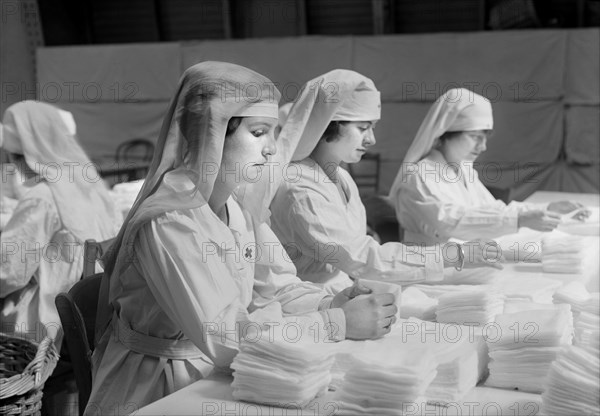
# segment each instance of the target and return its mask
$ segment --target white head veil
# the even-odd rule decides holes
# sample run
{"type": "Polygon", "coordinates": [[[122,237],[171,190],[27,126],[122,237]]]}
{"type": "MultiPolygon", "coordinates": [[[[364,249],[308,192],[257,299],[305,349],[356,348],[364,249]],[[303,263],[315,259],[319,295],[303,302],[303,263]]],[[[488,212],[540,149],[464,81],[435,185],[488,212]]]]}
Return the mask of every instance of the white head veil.
{"type": "Polygon", "coordinates": [[[34,101],[22,101],[9,107],[4,114],[2,147],[7,151],[23,155],[28,166],[38,175],[38,179],[44,178],[53,195],[61,221],[65,227],[82,243],[87,239],[105,240],[114,237],[116,230],[115,210],[106,188],[97,171],[75,138],[75,123],[71,113],[42,102],[34,101]]]}
{"type": "Polygon", "coordinates": [[[407,152],[390,191],[390,197],[396,198],[401,185],[405,180],[405,174],[411,170],[405,168],[410,164],[417,163],[431,151],[437,139],[446,132],[459,131],[492,130],[493,126],[492,106],[488,99],[467,89],[459,88],[449,90],[438,98],[430,108],[421,125],[412,143],[407,152]]]}

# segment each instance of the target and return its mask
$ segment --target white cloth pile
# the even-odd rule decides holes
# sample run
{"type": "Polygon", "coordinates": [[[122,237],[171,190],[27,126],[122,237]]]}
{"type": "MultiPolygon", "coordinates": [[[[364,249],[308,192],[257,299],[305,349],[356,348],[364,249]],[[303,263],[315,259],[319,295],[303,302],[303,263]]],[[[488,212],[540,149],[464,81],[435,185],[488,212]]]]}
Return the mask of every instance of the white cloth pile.
{"type": "Polygon", "coordinates": [[[431,351],[426,347],[417,352],[416,350],[409,354],[405,351],[390,349],[387,343],[368,342],[363,351],[354,352],[351,356],[346,357],[350,366],[344,377],[342,384],[334,396],[340,414],[348,415],[356,414],[401,415],[421,408],[426,404],[425,391],[436,376],[437,361],[431,351]]]}
{"type": "Polygon", "coordinates": [[[570,305],[573,314],[573,318],[576,319],[583,309],[585,309],[592,296],[583,284],[580,282],[575,281],[567,284],[557,290],[553,297],[553,302],[556,304],[566,303],[570,305]]]}
{"type": "Polygon", "coordinates": [[[552,304],[554,293],[562,286],[562,282],[558,280],[541,277],[517,276],[504,276],[492,285],[496,291],[504,295],[507,303],[514,301],[525,301],[537,303],[545,303],[552,304]]]}
{"type": "Polygon", "coordinates": [[[539,381],[547,376],[551,364],[556,358],[560,350],[571,343],[573,326],[570,305],[556,305],[548,304],[542,306],[546,309],[529,310],[513,313],[502,314],[496,317],[496,335],[488,335],[487,339],[490,359],[489,367],[490,375],[486,382],[487,386],[505,388],[513,388],[534,393],[542,393],[544,384],[539,381]]]}
{"type": "Polygon", "coordinates": [[[579,346],[596,355],[600,354],[600,301],[598,292],[593,293],[589,293],[583,284],[579,282],[570,282],[554,294],[554,302],[558,304],[570,304],[574,323],[574,344],[579,346]]]}
{"type": "Polygon", "coordinates": [[[570,235],[566,233],[555,230],[542,238],[542,271],[549,273],[572,273],[581,274],[584,270],[584,262],[586,253],[584,241],[581,237],[570,235]]]}
{"type": "Polygon", "coordinates": [[[404,324],[404,336],[406,341],[410,343],[426,343],[434,355],[438,363],[437,374],[425,392],[427,402],[444,405],[462,400],[476,385],[480,377],[479,362],[480,357],[484,358],[487,354],[487,347],[482,337],[477,335],[473,329],[466,326],[428,322],[416,319],[409,319],[404,324]],[[418,328],[418,332],[414,332],[413,328],[418,328]]]}
{"type": "Polygon", "coordinates": [[[330,369],[334,361],[335,343],[318,343],[308,337],[304,337],[299,340],[286,340],[279,336],[264,335],[256,342],[242,341],[239,352],[234,359],[230,367],[234,370],[233,395],[236,399],[265,404],[290,407],[304,407],[317,396],[326,393],[330,379],[330,369]]]}
{"type": "Polygon", "coordinates": [[[552,364],[547,378],[545,382],[545,387],[542,397],[541,412],[545,415],[600,415],[600,361],[597,354],[593,354],[576,346],[570,346],[563,349],[560,353],[557,360],[552,364]]]}
{"type": "Polygon", "coordinates": [[[436,318],[438,322],[452,323],[474,325],[484,325],[489,322],[493,322],[495,317],[503,312],[504,302],[504,297],[499,293],[487,287],[483,288],[479,287],[473,287],[470,289],[441,295],[438,300],[438,306],[436,312],[436,318]]]}
{"type": "Polygon", "coordinates": [[[117,212],[121,214],[124,221],[134,203],[144,183],[144,179],[140,180],[115,184],[109,192],[110,195],[114,202],[117,212]]]}
{"type": "Polygon", "coordinates": [[[422,291],[414,287],[409,286],[402,292],[400,304],[400,317],[405,319],[413,317],[427,321],[431,321],[435,320],[435,312],[438,304],[438,300],[428,296],[422,291]]]}

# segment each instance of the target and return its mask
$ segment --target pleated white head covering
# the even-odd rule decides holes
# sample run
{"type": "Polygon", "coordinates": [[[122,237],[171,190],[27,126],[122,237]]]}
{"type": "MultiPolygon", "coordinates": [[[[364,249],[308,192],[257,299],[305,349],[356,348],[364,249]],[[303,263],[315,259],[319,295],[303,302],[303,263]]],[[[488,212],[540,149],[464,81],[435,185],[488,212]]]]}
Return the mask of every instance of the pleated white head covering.
{"type": "Polygon", "coordinates": [[[405,180],[404,176],[408,170],[403,168],[408,164],[417,163],[431,151],[437,138],[448,132],[484,130],[491,130],[493,126],[492,106],[488,99],[467,89],[459,88],[449,90],[438,98],[430,108],[403,160],[403,165],[398,172],[390,192],[390,197],[395,198],[400,186],[405,180]]]}
{"type": "Polygon", "coordinates": [[[27,164],[37,175],[37,180],[45,180],[53,195],[61,221],[65,227],[82,243],[87,239],[105,240],[114,237],[116,230],[115,210],[104,183],[100,178],[96,169],[76,140],[75,133],[75,121],[70,113],[45,103],[36,101],[22,101],[9,107],[4,114],[3,122],[2,147],[9,152],[23,155],[27,164]]]}

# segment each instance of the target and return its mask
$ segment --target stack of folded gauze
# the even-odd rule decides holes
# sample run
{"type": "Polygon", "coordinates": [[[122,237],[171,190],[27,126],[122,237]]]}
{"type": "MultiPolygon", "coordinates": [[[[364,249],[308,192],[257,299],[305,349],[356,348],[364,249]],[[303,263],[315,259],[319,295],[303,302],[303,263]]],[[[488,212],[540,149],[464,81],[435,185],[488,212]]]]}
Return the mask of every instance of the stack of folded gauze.
{"type": "Polygon", "coordinates": [[[425,346],[412,350],[407,348],[401,349],[391,349],[386,343],[368,342],[364,350],[353,354],[346,358],[351,362],[351,366],[345,374],[342,385],[336,392],[334,397],[340,414],[399,415],[414,412],[426,404],[425,391],[436,375],[437,362],[432,352],[425,346]]]}
{"type": "Polygon", "coordinates": [[[568,346],[561,351],[556,361],[552,363],[548,376],[545,381],[545,387],[542,397],[541,413],[545,415],[600,415],[600,361],[598,355],[577,346],[568,346]]]}
{"type": "Polygon", "coordinates": [[[334,361],[335,343],[327,342],[316,342],[312,337],[290,338],[285,339],[285,331],[274,331],[269,334],[264,334],[249,341],[242,339],[240,350],[230,367],[234,370],[233,395],[236,399],[266,404],[284,406],[304,407],[317,396],[326,393],[330,379],[330,368],[334,361]]]}
{"type": "Polygon", "coordinates": [[[427,321],[431,321],[435,320],[435,313],[437,306],[438,300],[428,296],[422,291],[413,287],[407,287],[402,293],[400,305],[400,318],[408,318],[413,317],[427,321]]]}
{"type": "Polygon", "coordinates": [[[542,271],[552,273],[569,273],[580,274],[584,272],[585,249],[584,240],[580,237],[571,235],[558,231],[553,231],[542,238],[542,271]]]}
{"type": "Polygon", "coordinates": [[[512,388],[534,393],[542,393],[544,384],[539,381],[546,377],[551,364],[556,358],[560,350],[565,346],[570,344],[572,339],[572,317],[569,305],[556,305],[548,304],[543,306],[545,309],[527,310],[519,312],[504,314],[497,316],[494,330],[490,330],[486,339],[488,343],[490,362],[489,367],[490,375],[486,382],[489,387],[512,388]]]}
{"type": "Polygon", "coordinates": [[[597,292],[591,294],[586,304],[582,306],[579,314],[575,320],[575,339],[574,343],[580,347],[598,356],[600,353],[600,320],[599,293],[597,292]]]}
{"type": "Polygon", "coordinates": [[[541,277],[517,276],[506,276],[496,282],[493,286],[495,290],[504,295],[506,302],[519,301],[526,301],[538,303],[552,303],[554,293],[562,286],[562,282],[558,280],[541,277]]]}
{"type": "Polygon", "coordinates": [[[553,302],[557,304],[565,303],[570,304],[574,320],[578,316],[585,307],[590,299],[591,295],[582,283],[575,281],[567,284],[557,290],[553,297],[553,302]]]}
{"type": "Polygon", "coordinates": [[[475,387],[479,379],[480,372],[479,367],[479,358],[487,356],[487,347],[482,337],[477,335],[475,328],[452,324],[444,324],[424,321],[412,318],[403,323],[403,336],[407,343],[422,343],[430,347],[438,362],[437,375],[427,389],[425,394],[428,403],[444,404],[455,403],[464,398],[467,393],[475,387]]]}
{"type": "Polygon", "coordinates": [[[600,313],[599,296],[598,292],[590,294],[582,283],[578,282],[571,282],[560,289],[554,296],[554,302],[558,304],[565,303],[570,305],[572,311],[574,323],[574,344],[579,346],[593,353],[599,354],[600,334],[600,313]]]}
{"type": "Polygon", "coordinates": [[[467,290],[444,294],[439,297],[436,313],[436,318],[438,322],[452,323],[474,325],[484,325],[489,322],[493,322],[496,315],[503,312],[504,299],[501,294],[489,288],[474,287],[467,290]]]}

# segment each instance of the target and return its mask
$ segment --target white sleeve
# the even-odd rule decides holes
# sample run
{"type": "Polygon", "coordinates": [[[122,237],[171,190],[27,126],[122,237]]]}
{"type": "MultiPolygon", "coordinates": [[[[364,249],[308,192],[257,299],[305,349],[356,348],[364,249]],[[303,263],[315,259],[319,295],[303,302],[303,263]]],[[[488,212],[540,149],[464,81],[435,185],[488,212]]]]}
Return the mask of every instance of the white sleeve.
{"type": "Polygon", "coordinates": [[[349,223],[350,219],[340,213],[340,207],[320,193],[309,190],[299,190],[292,201],[287,220],[294,234],[294,242],[304,255],[309,255],[321,262],[325,262],[356,278],[370,278],[398,283],[411,283],[429,280],[441,280],[443,276],[443,260],[440,247],[428,247],[408,246],[395,242],[380,244],[369,235],[357,235],[355,225],[349,223]]]}
{"type": "Polygon", "coordinates": [[[61,222],[55,206],[46,200],[37,198],[27,198],[20,201],[0,237],[1,241],[0,292],[2,298],[26,286],[37,270],[43,258],[46,245],[50,242],[53,236],[61,227],[61,222]]]}
{"type": "MultiPolygon", "coordinates": [[[[145,277],[149,287],[157,302],[167,315],[198,348],[211,359],[217,367],[228,367],[238,351],[240,339],[250,327],[262,326],[265,318],[261,317],[261,322],[253,322],[253,315],[260,315],[261,310],[257,309],[255,314],[250,314],[246,305],[242,304],[240,291],[231,274],[220,256],[204,250],[206,239],[198,224],[187,217],[181,216],[174,217],[169,214],[146,224],[140,231],[134,247],[136,258],[136,265],[145,277]]],[[[316,322],[320,329],[325,329],[325,323],[315,306],[311,315],[283,317],[284,321],[301,321],[307,327],[316,322]]],[[[273,316],[274,321],[282,317],[273,316]]],[[[274,293],[286,290],[282,288],[274,293]]]]}
{"type": "Polygon", "coordinates": [[[297,315],[313,313],[319,310],[327,328],[332,328],[328,336],[335,340],[344,340],[346,325],[344,312],[340,309],[329,309],[328,306],[331,302],[330,296],[320,288],[309,282],[304,282],[297,276],[297,272],[292,260],[288,256],[284,247],[267,224],[263,223],[255,226],[256,242],[262,254],[255,265],[255,279],[254,290],[255,294],[250,309],[266,307],[270,302],[279,302],[285,315],[297,315]]]}
{"type": "MultiPolygon", "coordinates": [[[[416,224],[420,232],[433,238],[446,240],[452,237],[465,240],[472,240],[478,238],[491,238],[506,234],[518,232],[518,217],[519,209],[515,206],[508,206],[501,201],[495,199],[490,195],[491,203],[481,207],[471,207],[454,202],[441,200],[428,186],[426,182],[418,175],[409,175],[406,183],[401,189],[397,203],[397,213],[401,224],[406,223],[416,224]]],[[[488,192],[480,182],[481,188],[476,191],[480,192],[488,192]]]]}

